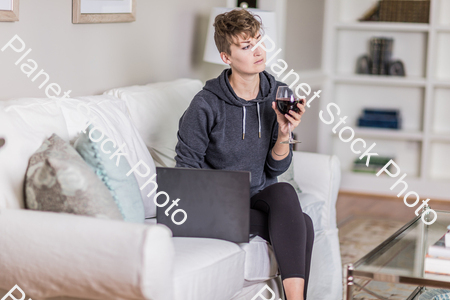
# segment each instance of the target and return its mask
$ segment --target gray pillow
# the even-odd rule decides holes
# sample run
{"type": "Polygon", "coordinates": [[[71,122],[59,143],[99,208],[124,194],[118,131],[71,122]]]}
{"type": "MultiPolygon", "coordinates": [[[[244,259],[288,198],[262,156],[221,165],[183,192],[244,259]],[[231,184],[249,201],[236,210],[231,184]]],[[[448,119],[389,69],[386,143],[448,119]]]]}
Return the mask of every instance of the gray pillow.
{"type": "Polygon", "coordinates": [[[294,160],[293,157],[290,165],[288,169],[284,173],[279,176],[278,177],[278,182],[285,182],[289,183],[293,186],[297,193],[297,194],[302,193],[302,191],[294,179],[294,160]]]}
{"type": "Polygon", "coordinates": [[[26,205],[28,209],[47,211],[70,213],[108,219],[113,219],[124,220],[108,189],[84,161],[80,155],[70,145],[54,133],[50,138],[46,140],[36,152],[30,158],[26,175],[25,183],[26,205]]]}

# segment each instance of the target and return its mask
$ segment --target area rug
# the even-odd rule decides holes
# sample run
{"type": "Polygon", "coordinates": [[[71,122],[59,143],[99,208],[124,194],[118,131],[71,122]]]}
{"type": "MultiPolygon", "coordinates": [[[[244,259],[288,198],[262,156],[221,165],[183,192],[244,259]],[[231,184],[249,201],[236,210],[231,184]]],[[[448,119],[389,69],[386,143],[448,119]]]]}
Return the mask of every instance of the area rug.
{"type": "MultiPolygon", "coordinates": [[[[339,226],[339,234],[341,257],[343,266],[348,263],[354,263],[364,256],[403,226],[404,222],[377,218],[363,217],[356,217],[339,226]]],[[[415,290],[415,286],[400,284],[395,284],[371,281],[365,280],[358,283],[371,291],[388,299],[397,300],[405,300],[415,290]]],[[[354,299],[361,300],[379,300],[376,297],[356,287],[354,293],[354,299]]]]}

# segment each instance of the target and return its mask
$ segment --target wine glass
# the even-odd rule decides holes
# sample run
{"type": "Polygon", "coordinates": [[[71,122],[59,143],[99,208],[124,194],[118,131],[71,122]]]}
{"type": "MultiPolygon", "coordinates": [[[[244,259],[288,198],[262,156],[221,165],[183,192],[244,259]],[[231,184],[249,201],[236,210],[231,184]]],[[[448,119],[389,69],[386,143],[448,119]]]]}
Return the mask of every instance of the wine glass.
{"type": "MultiPolygon", "coordinates": [[[[299,113],[300,109],[298,108],[297,103],[304,104],[305,97],[296,98],[292,90],[287,86],[280,86],[277,90],[276,99],[277,107],[279,111],[283,114],[288,114],[289,110],[299,113]]],[[[299,141],[295,140],[292,138],[290,122],[288,123],[289,133],[289,139],[286,141],[279,142],[285,144],[289,144],[302,143],[299,141]]]]}

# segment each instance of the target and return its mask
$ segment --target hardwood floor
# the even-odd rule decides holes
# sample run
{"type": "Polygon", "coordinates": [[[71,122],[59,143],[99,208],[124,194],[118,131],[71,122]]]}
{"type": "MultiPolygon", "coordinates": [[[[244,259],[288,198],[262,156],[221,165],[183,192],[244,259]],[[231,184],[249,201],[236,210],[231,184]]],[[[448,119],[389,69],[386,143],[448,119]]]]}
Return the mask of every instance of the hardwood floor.
{"type": "MultiPolygon", "coordinates": [[[[405,223],[415,217],[415,211],[419,205],[419,204],[414,207],[410,208],[405,205],[402,198],[354,194],[340,192],[336,203],[337,217],[337,221],[338,227],[357,216],[366,216],[375,217],[383,219],[395,220],[399,220],[405,223]]],[[[436,210],[446,210],[450,211],[450,201],[448,202],[431,199],[428,203],[430,207],[436,210]]]]}

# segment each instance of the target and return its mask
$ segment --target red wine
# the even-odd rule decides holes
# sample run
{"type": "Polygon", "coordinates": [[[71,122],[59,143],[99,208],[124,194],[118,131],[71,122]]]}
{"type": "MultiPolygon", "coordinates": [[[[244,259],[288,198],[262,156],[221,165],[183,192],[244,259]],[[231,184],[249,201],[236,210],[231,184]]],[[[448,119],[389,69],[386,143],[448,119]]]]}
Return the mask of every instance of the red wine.
{"type": "Polygon", "coordinates": [[[292,97],[293,98],[277,98],[276,100],[278,109],[281,113],[286,114],[291,110],[299,114],[300,110],[299,107],[298,109],[297,103],[303,104],[305,99],[301,99],[292,97]]]}

